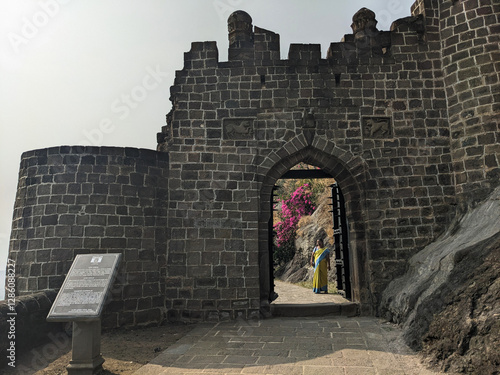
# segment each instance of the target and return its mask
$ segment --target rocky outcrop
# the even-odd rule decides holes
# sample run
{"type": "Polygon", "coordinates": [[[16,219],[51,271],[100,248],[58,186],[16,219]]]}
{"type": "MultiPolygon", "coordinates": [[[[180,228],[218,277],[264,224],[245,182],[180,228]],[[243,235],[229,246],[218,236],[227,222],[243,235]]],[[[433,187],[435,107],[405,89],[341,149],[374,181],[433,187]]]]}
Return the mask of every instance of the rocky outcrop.
{"type": "Polygon", "coordinates": [[[440,361],[444,369],[451,369],[467,373],[494,374],[487,369],[500,366],[499,352],[500,332],[499,328],[500,312],[500,268],[499,264],[500,238],[500,191],[498,187],[489,198],[481,204],[460,217],[447,233],[410,259],[407,274],[391,282],[384,292],[379,312],[386,318],[402,325],[406,342],[415,349],[423,349],[433,361],[440,361]],[[479,373],[477,367],[480,363],[483,369],[479,373]]]}
{"type": "MultiPolygon", "coordinates": [[[[456,288],[448,294],[443,295],[444,310],[435,316],[431,322],[428,330],[423,339],[423,351],[433,365],[448,371],[475,374],[499,374],[500,365],[500,241],[492,243],[492,251],[474,272],[469,279],[455,284],[456,288]]],[[[475,262],[469,257],[465,257],[462,263],[475,262]]]]}

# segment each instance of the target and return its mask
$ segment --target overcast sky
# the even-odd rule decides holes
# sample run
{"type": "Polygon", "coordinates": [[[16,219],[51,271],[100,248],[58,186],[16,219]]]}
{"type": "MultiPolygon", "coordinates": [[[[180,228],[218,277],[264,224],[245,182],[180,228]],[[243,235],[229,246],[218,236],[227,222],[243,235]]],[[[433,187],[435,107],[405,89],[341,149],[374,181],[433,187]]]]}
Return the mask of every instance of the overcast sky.
{"type": "Polygon", "coordinates": [[[175,71],[183,68],[183,53],[189,51],[192,41],[217,41],[220,61],[227,60],[227,18],[234,10],[243,9],[251,15],[254,25],[280,34],[282,58],[286,58],[290,43],[321,43],[324,58],[330,42],[339,42],[344,34],[351,33],[352,14],[364,6],[376,12],[379,30],[389,30],[392,21],[410,15],[411,0],[172,0],[0,0],[0,124],[2,132],[0,139],[0,269],[5,269],[20,158],[23,151],[62,145],[89,145],[122,146],[155,149],[157,133],[165,123],[165,114],[170,111],[169,88],[173,83],[175,71]],[[149,80],[144,90],[144,79],[156,71],[154,82],[149,80]]]}

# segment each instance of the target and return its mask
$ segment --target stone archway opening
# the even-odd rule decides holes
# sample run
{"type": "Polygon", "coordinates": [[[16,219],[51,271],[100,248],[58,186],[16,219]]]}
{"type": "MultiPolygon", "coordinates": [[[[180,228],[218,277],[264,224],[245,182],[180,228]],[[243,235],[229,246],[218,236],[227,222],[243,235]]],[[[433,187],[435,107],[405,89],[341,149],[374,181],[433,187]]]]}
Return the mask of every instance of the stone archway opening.
{"type": "Polygon", "coordinates": [[[259,251],[261,311],[264,315],[270,314],[273,295],[272,285],[273,280],[272,265],[270,250],[273,238],[272,233],[272,205],[273,189],[277,181],[281,178],[297,172],[289,172],[293,166],[301,162],[318,167],[322,175],[335,178],[345,201],[344,221],[347,231],[343,240],[347,243],[348,252],[345,257],[346,262],[343,266],[348,266],[349,297],[351,301],[359,304],[362,311],[367,312],[371,309],[371,296],[369,283],[365,236],[364,232],[365,228],[361,203],[363,176],[355,176],[345,163],[335,154],[337,150],[327,153],[310,146],[302,149],[290,155],[284,157],[268,170],[263,180],[260,197],[259,228],[259,251]]]}
{"type": "Polygon", "coordinates": [[[342,303],[349,302],[352,297],[348,227],[343,194],[334,177],[320,168],[313,165],[299,163],[280,177],[274,187],[270,201],[272,214],[269,224],[269,263],[271,299],[276,304],[292,303],[297,304],[342,303]],[[304,215],[305,220],[298,220],[293,238],[293,251],[285,247],[285,251],[279,252],[277,225],[280,220],[281,203],[295,192],[302,192],[308,199],[294,197],[299,200],[295,202],[291,206],[310,200],[315,210],[304,215]],[[312,281],[313,270],[309,265],[310,251],[314,246],[315,240],[322,238],[330,249],[331,269],[329,273],[329,288],[330,294],[327,298],[314,296],[310,290],[305,291],[294,287],[293,283],[310,285],[312,281]],[[284,284],[285,279],[290,282],[284,284]]]}

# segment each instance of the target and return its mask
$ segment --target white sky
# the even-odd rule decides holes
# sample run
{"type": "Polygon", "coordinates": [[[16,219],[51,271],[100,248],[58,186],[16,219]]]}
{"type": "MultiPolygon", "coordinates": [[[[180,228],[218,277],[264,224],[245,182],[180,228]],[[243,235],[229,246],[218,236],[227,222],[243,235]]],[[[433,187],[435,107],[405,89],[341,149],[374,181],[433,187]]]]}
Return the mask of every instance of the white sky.
{"type": "Polygon", "coordinates": [[[183,68],[183,53],[189,51],[192,41],[217,41],[220,61],[227,61],[227,18],[234,10],[243,9],[252,16],[254,25],[280,34],[282,58],[286,58],[290,43],[321,43],[324,58],[330,42],[339,42],[344,34],[351,33],[352,15],[362,7],[371,8],[377,16],[379,30],[388,30],[394,20],[410,15],[410,7],[414,0],[125,0],[0,0],[0,202],[0,269],[5,269],[21,152],[53,146],[88,144],[156,149],[156,134],[165,123],[165,114],[170,111],[169,88],[173,83],[175,71],[183,68]],[[151,70],[159,72],[156,81],[148,81],[148,90],[138,89],[151,70]],[[134,94],[128,103],[125,98],[134,94]]]}

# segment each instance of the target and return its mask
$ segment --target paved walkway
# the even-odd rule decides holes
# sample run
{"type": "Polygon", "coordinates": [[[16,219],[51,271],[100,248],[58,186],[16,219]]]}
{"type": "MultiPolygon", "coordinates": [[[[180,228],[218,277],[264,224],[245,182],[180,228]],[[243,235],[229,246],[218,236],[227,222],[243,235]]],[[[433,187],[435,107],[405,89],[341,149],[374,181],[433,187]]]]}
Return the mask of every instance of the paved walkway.
{"type": "Polygon", "coordinates": [[[356,375],[367,374],[390,375],[422,375],[436,373],[425,369],[418,361],[415,355],[398,341],[399,331],[392,325],[385,324],[374,318],[321,317],[323,318],[277,318],[251,322],[239,321],[200,325],[148,364],[136,371],[134,375],[173,374],[232,374],[335,375],[356,375]]]}
{"type": "MultiPolygon", "coordinates": [[[[399,328],[372,317],[358,317],[326,316],[328,317],[288,318],[275,318],[256,321],[241,321],[199,324],[196,328],[149,363],[136,371],[134,375],[178,374],[233,374],[334,375],[423,375],[439,373],[425,369],[413,352],[401,342],[399,328]]],[[[333,295],[315,295],[310,291],[293,289],[296,297],[301,298],[299,303],[310,303],[310,298],[341,298],[333,295]]],[[[278,283],[277,288],[283,303],[290,303],[291,294],[287,294],[283,287],[290,289],[286,284],[278,283]]]]}
{"type": "Polygon", "coordinates": [[[273,317],[291,317],[338,316],[347,316],[351,317],[359,315],[359,304],[350,301],[337,294],[316,294],[310,289],[287,283],[275,281],[275,291],[279,296],[271,305],[271,312],[273,317]]]}
{"type": "Polygon", "coordinates": [[[292,303],[297,304],[326,303],[330,303],[345,304],[350,302],[338,294],[315,294],[312,290],[299,286],[281,281],[275,280],[275,292],[280,296],[272,303],[277,304],[288,304],[292,303]]]}

